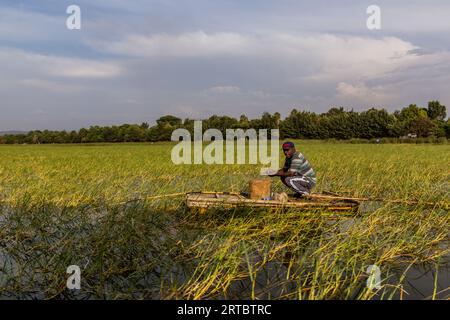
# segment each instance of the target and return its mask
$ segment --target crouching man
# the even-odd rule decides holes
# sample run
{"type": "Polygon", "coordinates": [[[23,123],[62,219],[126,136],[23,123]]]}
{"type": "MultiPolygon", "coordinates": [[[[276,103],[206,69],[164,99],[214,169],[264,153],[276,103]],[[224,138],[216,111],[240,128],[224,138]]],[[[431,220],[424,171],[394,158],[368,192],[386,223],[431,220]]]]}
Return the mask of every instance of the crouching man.
{"type": "Polygon", "coordinates": [[[281,146],[286,157],[284,166],[277,173],[271,176],[280,176],[283,183],[295,192],[296,197],[299,197],[310,194],[312,189],[316,184],[316,175],[309,162],[305,159],[304,155],[296,150],[294,143],[290,142],[286,142],[281,146]]]}

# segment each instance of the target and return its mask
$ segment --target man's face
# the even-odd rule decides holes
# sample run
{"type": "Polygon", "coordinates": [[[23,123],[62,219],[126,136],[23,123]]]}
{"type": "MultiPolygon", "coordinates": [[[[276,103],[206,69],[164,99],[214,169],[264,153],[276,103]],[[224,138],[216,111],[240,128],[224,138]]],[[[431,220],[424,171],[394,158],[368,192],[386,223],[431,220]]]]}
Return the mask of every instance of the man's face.
{"type": "Polygon", "coordinates": [[[293,147],[289,148],[283,148],[283,151],[284,153],[287,158],[291,158],[295,152],[295,148],[293,147]]]}

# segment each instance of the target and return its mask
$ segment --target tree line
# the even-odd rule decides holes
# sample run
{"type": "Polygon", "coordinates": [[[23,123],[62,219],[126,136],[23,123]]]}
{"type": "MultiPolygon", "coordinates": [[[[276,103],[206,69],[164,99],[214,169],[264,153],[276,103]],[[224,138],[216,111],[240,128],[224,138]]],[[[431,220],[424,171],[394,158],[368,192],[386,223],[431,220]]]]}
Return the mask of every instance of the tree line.
{"type": "MultiPolygon", "coordinates": [[[[450,138],[450,120],[446,120],[446,107],[438,101],[430,101],[426,109],[413,104],[398,111],[390,113],[384,109],[372,108],[366,111],[360,112],[333,107],[325,113],[318,114],[314,112],[294,110],[283,120],[278,112],[271,114],[265,111],[259,119],[250,119],[245,115],[241,115],[239,119],[227,116],[220,116],[214,115],[207,119],[203,120],[203,131],[212,128],[218,129],[225,135],[225,129],[279,129],[282,138],[303,139],[337,139],[342,140],[359,139],[399,138],[405,136],[423,138],[450,138]]],[[[0,136],[0,143],[5,144],[74,143],[125,142],[147,142],[170,141],[172,133],[175,129],[184,128],[193,133],[194,119],[182,119],[172,115],[167,115],[158,119],[155,125],[151,126],[145,122],[141,124],[125,124],[118,126],[93,126],[75,131],[59,131],[39,130],[31,131],[25,134],[11,134],[0,136]]]]}

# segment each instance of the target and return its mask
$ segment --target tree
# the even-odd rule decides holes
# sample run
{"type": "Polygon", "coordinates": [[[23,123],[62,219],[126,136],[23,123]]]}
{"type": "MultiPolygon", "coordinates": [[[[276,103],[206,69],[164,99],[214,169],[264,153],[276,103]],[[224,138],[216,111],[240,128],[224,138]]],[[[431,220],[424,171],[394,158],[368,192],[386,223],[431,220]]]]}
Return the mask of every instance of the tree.
{"type": "Polygon", "coordinates": [[[243,114],[240,116],[239,122],[242,124],[248,124],[249,120],[247,116],[243,114]]]}
{"type": "Polygon", "coordinates": [[[281,121],[280,129],[280,133],[283,138],[295,138],[297,137],[297,133],[295,124],[296,116],[298,113],[297,109],[293,109],[287,118],[283,121],[281,121]]]}
{"type": "Polygon", "coordinates": [[[395,136],[395,132],[394,128],[396,123],[396,118],[388,113],[385,109],[378,110],[380,109],[371,108],[368,111],[362,112],[357,120],[357,125],[356,136],[360,138],[373,139],[371,138],[388,137],[395,136]]]}
{"type": "Polygon", "coordinates": [[[450,120],[449,118],[446,122],[445,127],[445,134],[448,139],[450,139],[450,120]]]}
{"type": "Polygon", "coordinates": [[[399,114],[399,120],[405,122],[409,122],[419,117],[427,117],[427,113],[425,109],[421,108],[420,108],[415,104],[411,104],[407,107],[403,108],[399,114]]]}
{"type": "Polygon", "coordinates": [[[280,127],[281,115],[279,112],[275,112],[273,118],[277,129],[278,128],[280,127]]]}
{"type": "Polygon", "coordinates": [[[226,133],[226,129],[236,128],[239,124],[239,122],[235,118],[227,116],[220,116],[214,115],[210,117],[210,118],[203,122],[203,128],[204,130],[212,128],[220,130],[224,136],[226,133]]]}
{"type": "Polygon", "coordinates": [[[268,112],[264,112],[261,118],[261,124],[262,128],[260,129],[274,129],[278,128],[279,113],[278,114],[273,116],[269,113],[268,112]]]}
{"type": "Polygon", "coordinates": [[[345,113],[345,111],[343,107],[335,108],[337,107],[333,107],[324,115],[331,116],[341,115],[345,113]]]}
{"type": "Polygon", "coordinates": [[[167,115],[162,117],[157,120],[156,121],[158,125],[163,125],[161,124],[167,123],[172,126],[177,126],[182,124],[182,120],[181,119],[171,115],[167,115]]]}
{"type": "Polygon", "coordinates": [[[427,114],[430,119],[433,120],[444,120],[446,116],[446,108],[443,104],[442,106],[439,101],[429,101],[428,104],[427,114]]]}
{"type": "Polygon", "coordinates": [[[435,126],[434,122],[429,119],[425,117],[420,117],[415,119],[410,122],[409,131],[409,132],[417,134],[418,137],[426,137],[430,136],[433,132],[435,128],[435,126]]]}
{"type": "MultiPolygon", "coordinates": [[[[364,112],[347,111],[342,107],[333,107],[328,112],[320,114],[314,112],[293,110],[283,121],[279,112],[272,114],[265,112],[259,118],[250,120],[244,113],[238,119],[228,116],[222,116],[214,115],[203,121],[203,131],[211,128],[218,129],[225,135],[227,129],[280,129],[280,138],[323,139],[333,138],[337,139],[396,137],[410,133],[414,133],[421,137],[445,137],[450,138],[450,120],[444,120],[446,116],[446,108],[437,101],[430,101],[426,109],[412,104],[392,114],[383,109],[372,108],[364,112]]],[[[12,144],[35,143],[71,143],[169,141],[174,130],[180,128],[186,128],[193,137],[194,120],[190,119],[183,120],[171,115],[167,115],[156,120],[156,125],[150,127],[148,123],[144,122],[140,124],[125,124],[118,126],[92,126],[88,129],[83,128],[78,131],[30,131],[25,134],[9,134],[1,137],[0,143],[12,144]]]]}

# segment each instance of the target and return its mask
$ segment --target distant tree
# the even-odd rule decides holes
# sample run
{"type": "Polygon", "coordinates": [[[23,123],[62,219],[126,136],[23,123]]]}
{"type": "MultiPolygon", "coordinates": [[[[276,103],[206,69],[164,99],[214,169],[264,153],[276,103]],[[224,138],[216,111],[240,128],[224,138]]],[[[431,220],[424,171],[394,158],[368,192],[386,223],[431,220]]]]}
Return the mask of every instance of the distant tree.
{"type": "Polygon", "coordinates": [[[87,129],[83,128],[81,129],[80,129],[78,133],[79,141],[82,143],[91,142],[88,139],[88,133],[89,133],[87,129]]]}
{"type": "Polygon", "coordinates": [[[180,118],[170,115],[166,115],[156,120],[157,124],[160,125],[167,123],[172,126],[177,126],[182,124],[182,120],[180,118]]]}
{"type": "Polygon", "coordinates": [[[275,112],[273,118],[277,129],[278,128],[280,127],[281,115],[279,112],[275,112]]]}
{"type": "Polygon", "coordinates": [[[239,125],[239,122],[235,118],[227,116],[220,116],[214,115],[205,121],[203,121],[203,129],[205,130],[211,128],[217,129],[221,131],[224,136],[226,133],[226,129],[229,129],[234,128],[239,125]]]}
{"type": "Polygon", "coordinates": [[[424,118],[428,119],[427,110],[419,107],[415,104],[410,104],[409,106],[404,108],[400,111],[395,111],[394,115],[397,120],[393,129],[398,135],[398,136],[402,136],[412,132],[410,131],[413,126],[413,124],[416,120],[420,118],[424,118]]]}
{"type": "Polygon", "coordinates": [[[298,112],[296,109],[293,109],[289,115],[285,120],[281,122],[281,131],[281,136],[284,138],[297,138],[298,136],[296,125],[296,119],[298,112]]]}
{"type": "Polygon", "coordinates": [[[433,122],[435,125],[432,135],[439,138],[442,137],[446,137],[446,122],[441,120],[434,120],[433,122]]]}
{"type": "Polygon", "coordinates": [[[244,129],[248,129],[249,127],[249,120],[247,116],[245,115],[241,115],[238,122],[235,126],[234,129],[239,128],[244,129]]]}
{"type": "Polygon", "coordinates": [[[192,124],[193,126],[194,120],[187,118],[185,120],[184,118],[183,125],[183,126],[187,126],[192,124]]]}
{"type": "Polygon", "coordinates": [[[409,106],[402,109],[398,115],[400,121],[407,122],[411,121],[419,117],[427,117],[427,113],[425,109],[419,107],[415,104],[410,104],[409,106]]]}
{"type": "Polygon", "coordinates": [[[261,119],[251,119],[249,122],[249,128],[258,129],[263,129],[263,127],[261,119]]]}
{"type": "Polygon", "coordinates": [[[449,140],[450,138],[450,119],[448,119],[445,124],[445,135],[449,140]]]}
{"type": "Polygon", "coordinates": [[[239,121],[241,123],[245,123],[246,125],[249,121],[249,120],[247,116],[243,114],[242,116],[241,114],[239,121]]]}
{"type": "MultiPolygon", "coordinates": [[[[333,107],[325,113],[319,114],[312,112],[293,109],[285,119],[281,119],[281,114],[276,111],[273,115],[265,111],[260,118],[250,120],[244,113],[238,119],[232,117],[214,115],[207,119],[203,120],[203,131],[212,128],[218,129],[225,135],[227,129],[243,128],[264,129],[280,129],[281,138],[322,139],[334,138],[336,139],[397,137],[410,133],[414,133],[421,137],[445,137],[450,138],[450,120],[444,120],[446,116],[446,108],[437,101],[430,101],[426,109],[413,104],[393,113],[389,113],[384,109],[372,108],[364,112],[347,111],[342,107],[333,107]]],[[[125,124],[118,126],[92,126],[87,129],[83,128],[78,131],[31,131],[25,134],[10,134],[1,136],[0,143],[13,144],[34,143],[74,143],[166,141],[171,139],[172,132],[178,128],[186,128],[193,137],[194,119],[181,119],[171,115],[166,115],[156,120],[156,125],[151,127],[148,123],[144,122],[140,124],[125,124]]]]}
{"type": "Polygon", "coordinates": [[[444,120],[446,117],[446,108],[443,104],[442,106],[439,101],[429,101],[428,104],[427,114],[430,119],[433,120],[444,120]]]}
{"type": "Polygon", "coordinates": [[[345,111],[343,107],[335,108],[337,107],[333,107],[324,115],[331,116],[341,115],[345,113],[345,111]]]}
{"type": "Polygon", "coordinates": [[[363,138],[370,139],[374,138],[395,136],[395,130],[396,118],[388,113],[385,109],[378,109],[372,108],[367,111],[361,112],[357,121],[358,125],[358,129],[355,136],[359,138],[363,138]]]}
{"type": "Polygon", "coordinates": [[[435,123],[426,117],[418,117],[410,122],[409,131],[411,133],[415,133],[419,137],[426,137],[430,136],[433,132],[435,128],[435,123]]]}
{"type": "Polygon", "coordinates": [[[73,131],[75,130],[71,131],[69,135],[70,137],[70,143],[79,143],[80,141],[77,131],[73,131]]]}
{"type": "Polygon", "coordinates": [[[172,133],[176,128],[177,130],[177,126],[174,126],[167,122],[163,122],[162,124],[158,124],[156,128],[155,127],[156,133],[156,140],[154,141],[170,141],[171,139],[172,133]]]}
{"type": "Polygon", "coordinates": [[[279,127],[281,115],[277,112],[272,116],[270,113],[266,112],[264,112],[261,118],[260,127],[262,129],[276,129],[279,127]]]}
{"type": "Polygon", "coordinates": [[[32,143],[34,144],[38,144],[40,143],[39,139],[39,135],[36,133],[32,133],[32,143]]]}

